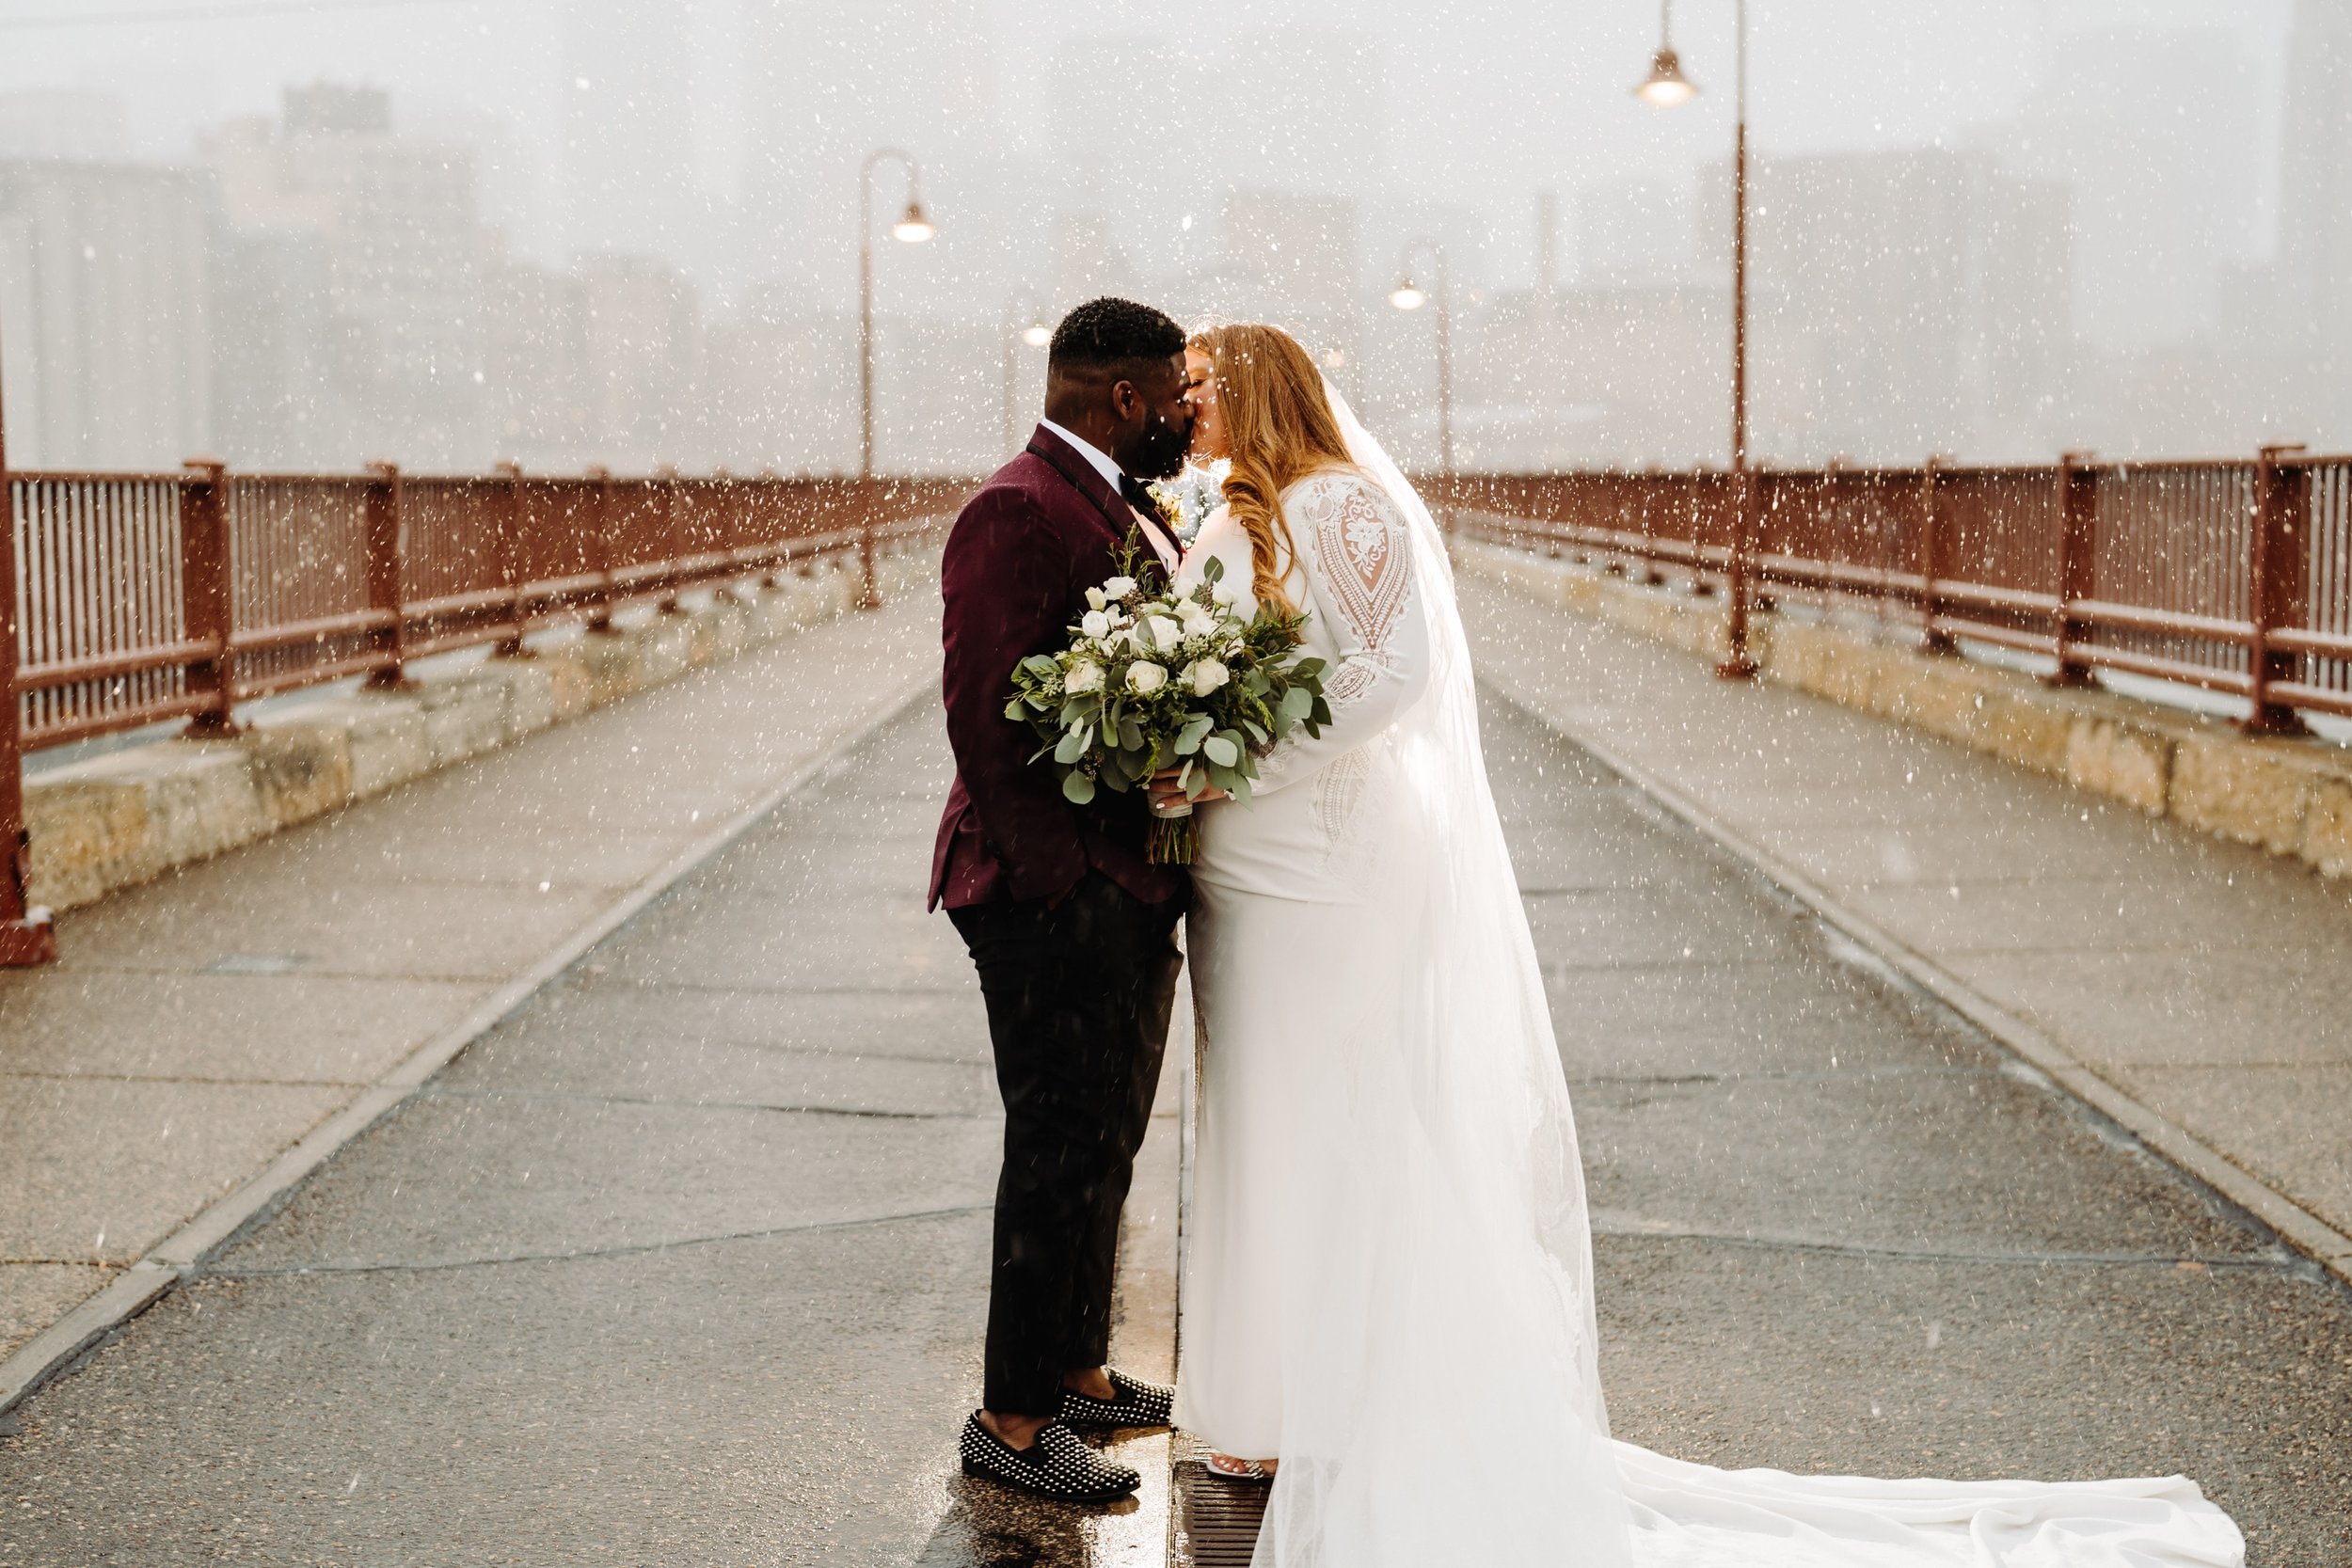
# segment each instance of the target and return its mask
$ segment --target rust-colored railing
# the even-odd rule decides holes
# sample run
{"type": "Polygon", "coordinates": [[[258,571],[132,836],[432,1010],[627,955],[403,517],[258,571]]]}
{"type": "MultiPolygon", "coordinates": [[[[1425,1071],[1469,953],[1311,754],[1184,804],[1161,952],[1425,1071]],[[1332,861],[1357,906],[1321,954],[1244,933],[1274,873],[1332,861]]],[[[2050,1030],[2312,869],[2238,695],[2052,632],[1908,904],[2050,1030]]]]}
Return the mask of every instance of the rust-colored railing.
{"type": "Polygon", "coordinates": [[[511,467],[492,476],[417,477],[382,466],[362,476],[234,475],[214,463],[163,474],[20,472],[6,475],[12,548],[0,552],[0,693],[13,694],[0,721],[0,846],[15,847],[0,877],[0,962],[37,961],[51,950],[47,932],[25,919],[21,764],[23,752],[184,718],[193,735],[232,734],[237,703],[351,675],[397,686],[410,659],[485,642],[515,654],[528,631],[567,622],[606,629],[615,610],[632,602],[672,603],[682,590],[760,578],[821,555],[854,555],[871,603],[875,554],[956,509],[970,482],[526,476],[511,467]]]}
{"type": "Polygon", "coordinates": [[[2247,728],[2262,733],[2297,733],[2300,710],[2352,716],[2352,457],[2308,457],[2296,448],[2269,448],[2249,460],[2103,463],[2071,456],[2053,465],[1758,471],[1744,551],[1734,549],[1738,510],[1730,475],[1719,472],[1466,476],[1429,483],[1466,537],[1598,562],[1654,579],[1670,571],[1698,585],[1857,606],[1915,626],[1928,646],[1948,651],[1962,638],[2049,657],[2055,682],[2078,683],[2104,668],[2233,694],[2248,701],[2247,728]]]}

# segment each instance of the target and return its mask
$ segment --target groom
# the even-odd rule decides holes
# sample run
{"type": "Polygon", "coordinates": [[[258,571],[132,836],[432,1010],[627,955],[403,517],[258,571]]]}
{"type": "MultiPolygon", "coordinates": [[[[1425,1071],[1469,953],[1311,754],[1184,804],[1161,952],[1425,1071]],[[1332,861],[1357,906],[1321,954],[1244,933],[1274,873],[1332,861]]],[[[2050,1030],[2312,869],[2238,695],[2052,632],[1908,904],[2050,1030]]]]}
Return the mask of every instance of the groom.
{"type": "Polygon", "coordinates": [[[1034,734],[1004,714],[1015,664],[1029,654],[1058,649],[1088,607],[1084,593],[1120,572],[1120,551],[1132,543],[1140,575],[1173,572],[1178,555],[1140,482],[1178,474],[1191,434],[1181,327],[1156,309],[1107,297],[1078,306],[1057,326],[1049,352],[1044,419],[1022,453],[993,476],[961,511],[945,548],[945,710],[957,772],[937,836],[930,899],[946,908],[978,971],[1008,1125],[996,1202],[983,1403],[960,1440],[963,1470],[1063,1501],[1104,1502],[1133,1492],[1140,1478],[1080,1440],[1071,1429],[1165,1425],[1170,1393],[1105,1367],[1119,1218],[1155,1092],[1181,958],[1172,935],[1189,889],[1184,872],[1147,862],[1148,810],[1140,794],[1102,791],[1088,807],[1070,804],[1050,768],[1030,765],[1034,734]]]}

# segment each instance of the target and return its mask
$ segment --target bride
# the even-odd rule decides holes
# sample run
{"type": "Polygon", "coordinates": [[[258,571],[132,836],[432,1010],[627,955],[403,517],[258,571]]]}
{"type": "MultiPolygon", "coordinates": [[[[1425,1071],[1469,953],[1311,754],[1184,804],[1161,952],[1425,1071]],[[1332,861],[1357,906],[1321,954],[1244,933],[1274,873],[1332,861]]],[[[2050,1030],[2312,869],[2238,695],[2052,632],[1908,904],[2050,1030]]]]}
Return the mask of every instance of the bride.
{"type": "Polygon", "coordinates": [[[2234,1525],[2183,1478],[2083,1483],[1898,1481],[1710,1469],[1611,1441],[1598,1378],[1590,1237],[1576,1135],[1531,937],[1483,765],[1469,658],[1444,546],[1424,503],[1291,338],[1267,325],[1206,330],[1189,345],[1197,460],[1230,460],[1223,499],[1186,556],[1180,582],[1196,584],[1214,557],[1242,612],[1276,601],[1307,610],[1310,650],[1326,657],[1332,721],[1316,738],[1293,731],[1263,760],[1253,803],[1203,808],[1188,941],[1203,1060],[1175,1420],[1218,1451],[1221,1473],[1273,1477],[1256,1562],[1263,1568],[1613,1568],[1640,1563],[1772,1568],[2236,1568],[2244,1548],[2234,1525]]]}

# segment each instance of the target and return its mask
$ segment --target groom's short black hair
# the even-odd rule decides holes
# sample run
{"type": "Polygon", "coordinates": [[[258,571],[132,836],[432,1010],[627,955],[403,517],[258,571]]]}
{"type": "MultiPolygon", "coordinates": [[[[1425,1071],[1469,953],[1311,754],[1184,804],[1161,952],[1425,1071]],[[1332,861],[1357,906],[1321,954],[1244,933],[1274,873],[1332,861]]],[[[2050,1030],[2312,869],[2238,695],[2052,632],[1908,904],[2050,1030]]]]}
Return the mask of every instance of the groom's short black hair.
{"type": "Polygon", "coordinates": [[[1053,374],[1095,379],[1165,361],[1184,352],[1185,335],[1182,327],[1164,312],[1144,304],[1106,295],[1088,301],[1072,309],[1057,325],[1049,348],[1048,368],[1053,374]]]}

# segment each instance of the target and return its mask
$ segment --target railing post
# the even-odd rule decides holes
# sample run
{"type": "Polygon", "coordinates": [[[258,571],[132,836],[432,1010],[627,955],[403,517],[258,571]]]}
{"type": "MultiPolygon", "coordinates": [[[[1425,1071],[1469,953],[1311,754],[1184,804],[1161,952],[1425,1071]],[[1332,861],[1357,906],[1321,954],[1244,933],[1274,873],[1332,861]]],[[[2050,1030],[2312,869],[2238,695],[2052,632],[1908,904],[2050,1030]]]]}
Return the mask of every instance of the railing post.
{"type": "Polygon", "coordinates": [[[2091,595],[2099,475],[2090,452],[2072,452],[2062,455],[2058,474],[2061,517],[2058,607],[2054,619],[2054,650],[2058,666],[2043,683],[2056,687],[2077,687],[2095,684],[2090,665],[2073,652],[2086,630],[2074,614],[2073,606],[2091,595]]]}
{"type": "Polygon", "coordinates": [[[512,635],[496,642],[493,657],[520,658],[532,657],[523,641],[526,614],[520,557],[527,505],[520,464],[507,460],[495,466],[502,481],[496,505],[491,509],[497,532],[496,552],[501,585],[507,599],[507,618],[515,629],[512,635]]]}
{"type": "Polygon", "coordinates": [[[586,630],[593,633],[612,633],[616,630],[612,621],[613,563],[615,555],[614,531],[613,481],[610,470],[598,465],[588,469],[588,477],[595,486],[594,530],[598,582],[592,598],[586,630]]]}
{"type": "Polygon", "coordinates": [[[883,606],[878,584],[875,553],[875,483],[869,479],[861,482],[858,492],[860,512],[860,537],[859,546],[861,583],[855,608],[861,610],[877,610],[883,606]]]}
{"type": "Polygon", "coordinates": [[[405,668],[407,643],[405,570],[406,550],[401,473],[396,465],[389,462],[371,463],[364,502],[364,541],[368,607],[373,611],[390,616],[389,627],[378,640],[386,661],[370,673],[366,685],[373,689],[397,689],[408,685],[405,668]]]}
{"type": "Polygon", "coordinates": [[[1658,565],[1657,521],[1658,492],[1661,486],[1657,483],[1663,471],[1656,465],[1645,466],[1644,479],[1637,492],[1641,514],[1642,568],[1635,580],[1645,586],[1658,586],[1666,579],[1658,565]]]}
{"type": "MultiPolygon", "coordinates": [[[[662,547],[674,563],[697,552],[691,548],[681,546],[677,527],[679,476],[675,467],[666,466],[658,470],[655,482],[655,494],[659,497],[660,536],[664,543],[662,547]]],[[[657,605],[658,612],[668,616],[685,613],[679,599],[680,587],[675,580],[657,605]]]]}
{"type": "Polygon", "coordinates": [[[1948,574],[1949,547],[1947,533],[1947,522],[1941,500],[1941,481],[1945,460],[1940,454],[1931,457],[1925,466],[1921,492],[1922,519],[1921,567],[1922,581],[1921,603],[1922,629],[1919,651],[1926,654],[1949,656],[1959,652],[1955,639],[1938,625],[1943,610],[1936,586],[1948,574]]]}
{"type": "Polygon", "coordinates": [[[1729,598],[1726,620],[1726,656],[1716,667],[1716,674],[1724,679],[1746,679],[1757,674],[1759,667],[1749,650],[1752,586],[1750,581],[1756,487],[1753,471],[1744,465],[1736,466],[1733,478],[1733,527],[1728,566],[1729,598]]]}
{"type": "Polygon", "coordinates": [[[203,700],[184,733],[191,738],[218,738],[235,735],[233,656],[229,643],[233,630],[228,483],[225,466],[217,460],[189,460],[180,496],[183,628],[188,639],[213,643],[213,652],[189,665],[185,677],[188,694],[203,700]]]}
{"type": "Polygon", "coordinates": [[[16,687],[20,657],[17,573],[17,537],[12,486],[8,480],[4,448],[0,448],[0,967],[25,967],[56,961],[58,952],[48,910],[29,904],[29,836],[24,814],[22,729],[22,698],[16,687]]]}
{"type": "Polygon", "coordinates": [[[2293,705],[2273,702],[2269,691],[2275,682],[2292,680],[2296,672],[2296,656],[2273,650],[2270,634],[2278,627],[2304,626],[2309,612],[2309,552],[2300,525],[2309,509],[2310,470],[2287,455],[2304,450],[2298,445],[2266,445],[2259,451],[2254,484],[2254,509],[2249,539],[2249,588],[2250,629],[2248,647],[2251,707],[2239,728],[2252,736],[2299,736],[2311,733],[2293,705]]]}

